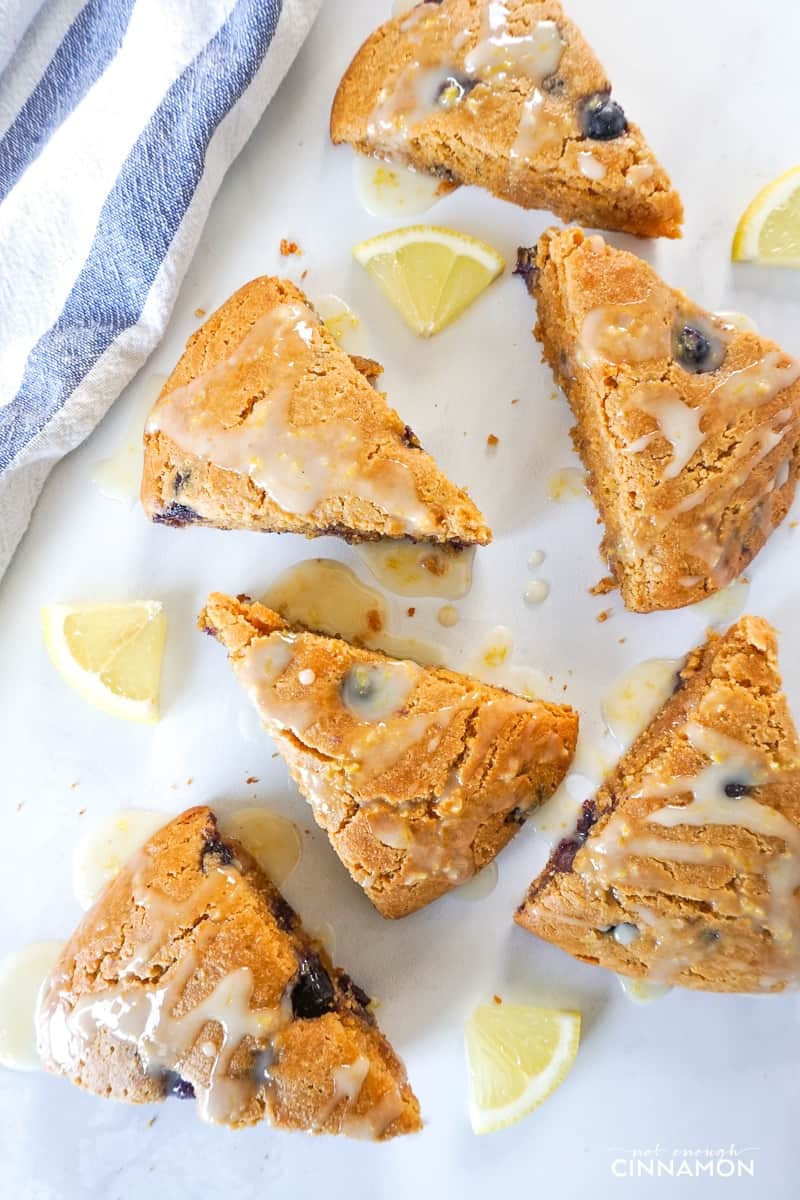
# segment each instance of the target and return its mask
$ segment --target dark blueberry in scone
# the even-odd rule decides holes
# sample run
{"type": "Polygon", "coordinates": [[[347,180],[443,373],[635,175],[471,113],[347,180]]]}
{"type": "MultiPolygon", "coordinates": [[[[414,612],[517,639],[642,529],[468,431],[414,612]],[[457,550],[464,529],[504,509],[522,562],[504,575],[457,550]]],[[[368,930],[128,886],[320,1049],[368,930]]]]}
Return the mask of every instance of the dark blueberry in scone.
{"type": "Polygon", "coordinates": [[[586,800],[583,804],[575,832],[572,837],[563,839],[558,844],[553,852],[550,862],[550,867],[553,872],[565,872],[571,869],[576,855],[585,842],[592,827],[597,819],[596,807],[593,800],[586,800]]]}
{"type": "Polygon", "coordinates": [[[692,373],[706,373],[716,370],[721,365],[725,352],[724,347],[719,339],[715,338],[710,331],[704,331],[698,324],[680,323],[675,330],[674,357],[684,369],[692,373]]]}
{"type": "Polygon", "coordinates": [[[435,99],[439,106],[446,109],[450,109],[461,103],[474,88],[478,81],[467,76],[455,74],[449,74],[444,78],[437,91],[435,99]]]}
{"type": "Polygon", "coordinates": [[[179,494],[189,481],[191,477],[191,470],[184,471],[186,472],[177,471],[174,477],[173,484],[173,488],[175,495],[179,494]]]}
{"type": "Polygon", "coordinates": [[[299,1019],[315,1019],[330,1011],[334,1006],[335,991],[330,977],[316,954],[311,952],[301,961],[298,979],[292,990],[291,998],[293,1015],[299,1019]]]}
{"type": "Polygon", "coordinates": [[[513,274],[521,277],[530,293],[536,281],[538,270],[535,264],[537,251],[536,245],[528,248],[520,246],[517,251],[517,260],[513,274]]]}
{"type": "Polygon", "coordinates": [[[371,1002],[369,995],[345,973],[340,973],[338,977],[339,986],[341,990],[363,1008],[367,1009],[371,1002]]]}
{"type": "Polygon", "coordinates": [[[558,96],[563,94],[566,85],[564,78],[554,75],[544,79],[541,86],[544,91],[552,95],[558,96]]]}
{"type": "Polygon", "coordinates": [[[160,511],[153,515],[153,522],[174,526],[182,526],[203,520],[196,511],[185,505],[172,502],[160,511]]]}
{"type": "Polygon", "coordinates": [[[289,932],[293,931],[297,923],[298,918],[294,910],[283,897],[283,896],[276,892],[271,902],[271,910],[279,927],[285,932],[289,932]]]}
{"type": "Polygon", "coordinates": [[[210,838],[205,843],[202,852],[202,868],[205,874],[208,872],[207,858],[210,856],[216,860],[217,865],[230,865],[234,860],[234,851],[219,838],[210,838]]]}
{"type": "Polygon", "coordinates": [[[342,698],[345,705],[357,714],[363,706],[364,702],[372,698],[380,685],[378,673],[374,667],[363,665],[356,665],[346,674],[342,683],[342,698]]]}
{"type": "Polygon", "coordinates": [[[628,124],[623,108],[606,92],[598,92],[581,101],[579,108],[580,125],[584,136],[593,140],[604,141],[616,139],[626,132],[628,124]]]}
{"type": "Polygon", "coordinates": [[[727,797],[733,799],[740,799],[750,794],[751,788],[747,785],[737,781],[733,781],[725,785],[724,792],[727,797]]]}
{"type": "Polygon", "coordinates": [[[188,1081],[180,1077],[177,1073],[170,1071],[165,1071],[163,1075],[164,1091],[166,1095],[182,1100],[195,1098],[195,1093],[193,1085],[188,1081]]]}

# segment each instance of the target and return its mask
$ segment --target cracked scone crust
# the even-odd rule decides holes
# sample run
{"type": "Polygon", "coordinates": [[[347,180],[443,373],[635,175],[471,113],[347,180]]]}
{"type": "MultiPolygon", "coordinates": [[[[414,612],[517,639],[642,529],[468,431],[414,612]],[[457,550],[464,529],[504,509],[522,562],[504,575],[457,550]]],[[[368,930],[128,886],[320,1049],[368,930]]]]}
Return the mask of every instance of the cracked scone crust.
{"type": "Polygon", "coordinates": [[[521,251],[519,269],[538,305],[536,334],[559,385],[564,389],[576,421],[571,437],[588,473],[588,485],[606,530],[601,548],[628,609],[644,612],[681,607],[699,601],[735,580],[750,563],[792,506],[800,463],[800,364],[769,339],[719,320],[664,283],[648,263],[576,228],[546,231],[533,251],[521,251]],[[688,324],[704,331],[717,348],[716,369],[690,372],[677,359],[673,332],[688,324]],[[617,333],[622,323],[631,319],[630,335],[617,333]]]}
{"type": "Polygon", "coordinates": [[[243,848],[232,839],[221,839],[212,811],[199,807],[184,812],[158,832],[108,886],[67,943],[42,992],[37,1025],[45,1065],[99,1096],[135,1103],[196,1095],[200,1112],[208,1120],[240,1127],[266,1119],[281,1128],[388,1138],[420,1128],[419,1111],[402,1066],[373,1019],[366,996],[305,933],[296,914],[243,848]],[[124,1008],[135,1014],[144,1004],[167,1015],[146,1044],[147,1064],[124,1008]],[[250,972],[243,992],[238,990],[243,973],[250,972]],[[113,1027],[117,1021],[128,1037],[118,1036],[113,1027]],[[95,1018],[106,1010],[109,1021],[95,1018]]]}
{"type": "Polygon", "coordinates": [[[193,334],[149,417],[144,436],[145,457],[141,494],[144,511],[154,522],[176,526],[199,524],[225,529],[299,533],[311,537],[334,534],[353,541],[409,536],[419,540],[458,544],[488,544],[492,534],[468,494],[451,483],[374,385],[383,368],[372,360],[350,357],[339,347],[302,292],[288,281],[262,276],[243,286],[193,334]],[[347,467],[337,472],[346,455],[347,467]]]}
{"type": "Polygon", "coordinates": [[[507,0],[507,19],[495,36],[509,41],[534,37],[541,22],[554,22],[564,47],[554,72],[543,79],[521,66],[512,49],[505,60],[492,58],[489,21],[497,23],[500,6],[485,0],[441,0],[383,24],[360,48],[339,86],[331,113],[331,136],[334,143],[348,142],[361,152],[403,162],[442,178],[444,184],[472,183],[523,207],[548,209],[566,220],[578,220],[599,228],[618,229],[641,236],[679,237],[683,214],[680,198],[638,129],[629,121],[618,135],[605,140],[587,137],[580,113],[589,98],[607,99],[612,86],[591,48],[555,0],[507,0]],[[439,90],[455,80],[441,102],[439,90]]]}
{"type": "Polygon", "coordinates": [[[719,992],[768,992],[797,986],[800,981],[800,748],[778,674],[775,632],[761,618],[745,617],[724,636],[715,635],[689,655],[672,696],[592,800],[585,801],[575,832],[560,843],[515,915],[520,925],[583,960],[635,978],[719,992]]]}
{"type": "Polygon", "coordinates": [[[383,916],[400,918],[431,902],[488,864],[519,829],[526,813],[548,799],[563,778],[574,753],[579,718],[568,707],[527,700],[450,671],[394,660],[336,639],[290,627],[280,616],[256,602],[212,594],[198,624],[226,645],[234,669],[341,861],[383,916]]]}

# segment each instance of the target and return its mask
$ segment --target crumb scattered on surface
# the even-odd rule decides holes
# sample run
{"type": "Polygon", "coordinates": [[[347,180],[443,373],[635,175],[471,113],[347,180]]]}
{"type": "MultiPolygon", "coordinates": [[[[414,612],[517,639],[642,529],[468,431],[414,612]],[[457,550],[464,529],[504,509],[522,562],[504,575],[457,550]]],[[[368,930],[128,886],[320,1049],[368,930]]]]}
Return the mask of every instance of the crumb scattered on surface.
{"type": "Polygon", "coordinates": [[[618,644],[622,645],[626,643],[627,639],[625,636],[618,638],[618,644]]]}
{"type": "Polygon", "coordinates": [[[148,1120],[147,1124],[150,1129],[156,1122],[158,1118],[158,1113],[148,1120]]]}
{"type": "Polygon", "coordinates": [[[412,606],[407,609],[407,616],[411,618],[412,616],[413,618],[416,612],[416,608],[412,606]]]}
{"type": "Polygon", "coordinates": [[[305,269],[302,273],[300,277],[301,281],[305,281],[308,275],[308,269],[305,269]]]}
{"type": "Polygon", "coordinates": [[[518,397],[511,400],[511,402],[512,406],[517,404],[519,403],[519,399],[518,397]]]}
{"type": "Polygon", "coordinates": [[[600,612],[596,617],[596,621],[599,623],[605,623],[611,616],[614,610],[610,609],[607,609],[600,612]]]}
{"type": "Polygon", "coordinates": [[[282,237],[280,244],[280,252],[282,256],[286,257],[294,255],[300,256],[303,252],[297,242],[283,238],[282,237]]]}
{"type": "Polygon", "coordinates": [[[194,779],[193,777],[189,777],[186,781],[186,786],[190,786],[194,783],[194,779]]]}
{"type": "Polygon", "coordinates": [[[610,576],[606,576],[589,589],[589,594],[595,596],[605,595],[614,590],[616,586],[615,580],[610,576]]]}
{"type": "Polygon", "coordinates": [[[87,811],[86,808],[83,808],[78,811],[78,815],[81,816],[85,815],[86,811],[87,811]]]}
{"type": "Polygon", "coordinates": [[[75,780],[70,786],[71,790],[72,790],[76,789],[79,785],[79,781],[75,780]]]}
{"type": "Polygon", "coordinates": [[[246,777],[245,784],[252,785],[259,783],[259,778],[251,775],[246,777]]]}
{"type": "Polygon", "coordinates": [[[201,318],[206,315],[206,311],[203,307],[199,307],[194,310],[194,316],[197,318],[201,318]]]}
{"type": "Polygon", "coordinates": [[[497,994],[494,994],[493,998],[494,1004],[499,1005],[503,1003],[502,998],[502,997],[497,994]]]}
{"type": "Polygon", "coordinates": [[[493,434],[489,434],[487,437],[487,445],[491,447],[496,447],[499,443],[499,438],[493,434]]]}

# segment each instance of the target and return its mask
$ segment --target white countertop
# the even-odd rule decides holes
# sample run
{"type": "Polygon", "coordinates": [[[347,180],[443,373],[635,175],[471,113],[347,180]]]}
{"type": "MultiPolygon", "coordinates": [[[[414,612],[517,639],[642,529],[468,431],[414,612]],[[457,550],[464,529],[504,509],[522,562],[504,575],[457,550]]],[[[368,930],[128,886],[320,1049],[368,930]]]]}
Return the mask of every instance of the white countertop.
{"type": "MultiPolygon", "coordinates": [[[[515,633],[514,661],[554,675],[553,692],[580,708],[587,742],[599,731],[599,703],[611,680],[640,659],[680,655],[703,638],[702,614],[625,615],[617,595],[593,599],[586,589],[601,576],[595,515],[588,500],[556,505],[546,497],[552,471],[576,464],[568,438],[569,416],[530,337],[534,308],[520,283],[508,274],[452,328],[426,344],[413,337],[350,256],[352,243],[390,225],[367,216],[353,196],[351,152],[327,142],[328,109],[336,83],[357,45],[389,7],[387,0],[329,0],[289,77],[221,190],[163,345],[93,437],[54,472],[0,591],[2,753],[5,844],[0,956],[32,939],[66,937],[81,915],[70,891],[70,854],[83,829],[119,807],[178,809],[207,800],[225,808],[263,801],[305,828],[303,859],[285,890],[312,930],[329,920],[337,930],[336,959],[381,1002],[379,1020],[406,1062],[427,1123],[422,1135],[383,1146],[282,1135],[263,1127],[237,1134],[198,1123],[189,1104],[139,1110],[101,1102],[45,1075],[0,1072],[1,1194],[9,1197],[185,1200],[194,1196],[392,1198],[412,1195],[613,1197],[679,1195],[679,1181],[615,1179],[613,1160],[660,1146],[665,1159],[694,1148],[754,1148],[755,1179],[680,1180],[688,1195],[794,1197],[799,1086],[797,998],[724,997],[675,991],[653,1005],[634,1007],[611,974],[579,964],[512,925],[511,914],[545,854],[545,841],[528,827],[499,858],[499,886],[480,903],[452,895],[401,923],[384,923],[341,867],[252,718],[220,648],[194,631],[194,618],[210,589],[259,594],[284,566],[314,555],[340,558],[368,577],[355,553],[342,543],[152,527],[136,509],[103,497],[91,481],[93,466],[124,442],[134,414],[175,362],[200,307],[210,311],[255,273],[309,273],[304,285],[312,299],[334,291],[353,304],[371,354],[385,363],[388,397],[455,481],[468,487],[495,530],[495,543],[477,557],[474,587],[453,630],[436,625],[437,600],[417,601],[414,621],[401,616],[410,601],[392,601],[397,632],[441,638],[453,666],[468,666],[477,641],[500,623],[515,633]],[[131,727],[90,710],[57,678],[46,657],[38,625],[42,602],[163,598],[170,620],[160,725],[131,727]],[[472,1005],[493,995],[582,1010],[583,1043],[569,1079],[537,1113],[511,1131],[478,1139],[467,1124],[462,1024],[472,1005]],[[523,604],[527,555],[538,547],[548,555],[538,574],[551,584],[551,597],[537,609],[523,604]],[[304,258],[281,259],[280,238],[296,238],[304,258]],[[496,452],[486,450],[489,432],[501,439],[496,452]]],[[[688,209],[684,241],[636,246],[673,282],[710,308],[744,310],[789,350],[800,353],[800,274],[731,267],[728,250],[738,216],[759,187],[797,158],[799,6],[791,0],[705,0],[694,5],[637,0],[574,0],[567,6],[605,62],[619,97],[672,174],[688,209]]],[[[787,691],[800,718],[799,541],[787,521],[752,566],[748,608],[779,626],[787,691]]],[[[551,220],[463,188],[422,218],[484,236],[512,262],[517,244],[532,243],[551,220]]]]}

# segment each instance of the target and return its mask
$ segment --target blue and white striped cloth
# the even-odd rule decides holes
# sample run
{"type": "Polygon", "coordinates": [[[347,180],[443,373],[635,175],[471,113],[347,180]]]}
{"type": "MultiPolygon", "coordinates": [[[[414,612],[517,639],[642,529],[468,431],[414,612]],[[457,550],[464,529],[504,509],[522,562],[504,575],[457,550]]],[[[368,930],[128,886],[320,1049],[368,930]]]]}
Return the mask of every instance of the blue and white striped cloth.
{"type": "Polygon", "coordinates": [[[323,0],[0,0],[0,576],[6,568],[52,465],[85,438],[159,342],[213,199],[228,167],[243,146],[310,29],[323,0]]]}

